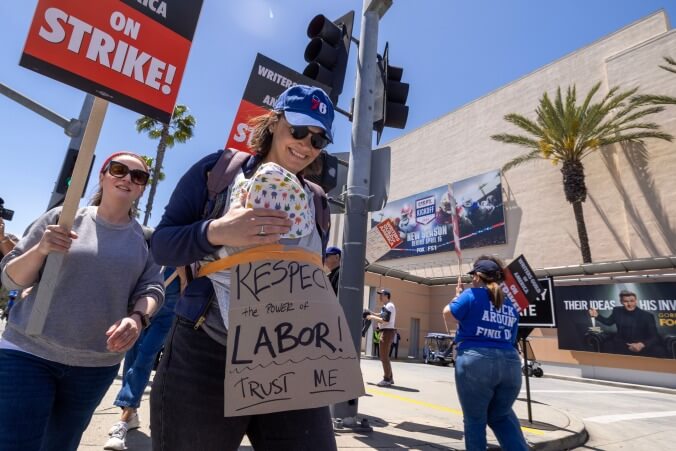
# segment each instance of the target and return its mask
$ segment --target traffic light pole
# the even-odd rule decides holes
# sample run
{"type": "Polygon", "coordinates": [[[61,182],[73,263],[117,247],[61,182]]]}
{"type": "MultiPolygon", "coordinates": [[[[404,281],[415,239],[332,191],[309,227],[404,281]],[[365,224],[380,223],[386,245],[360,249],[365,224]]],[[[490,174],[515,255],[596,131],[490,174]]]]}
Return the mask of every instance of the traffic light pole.
{"type": "MultiPolygon", "coordinates": [[[[368,210],[368,200],[370,192],[370,174],[374,113],[374,94],[377,71],[377,52],[379,20],[391,4],[393,0],[364,0],[357,70],[353,119],[351,149],[347,183],[346,210],[343,243],[343,254],[339,284],[339,301],[344,310],[356,350],[359,356],[361,345],[361,321],[364,292],[364,271],[368,210]]],[[[342,420],[342,425],[350,427],[357,423],[358,399],[333,405],[331,409],[333,418],[342,420]]]]}
{"type": "MultiPolygon", "coordinates": [[[[80,149],[81,147],[84,134],[83,132],[86,128],[91,114],[95,98],[92,94],[87,94],[83,103],[78,120],[81,127],[77,134],[71,137],[69,144],[68,149],[80,149]]],[[[58,185],[58,179],[51,194],[47,209],[48,210],[62,204],[65,198],[65,194],[57,193],[58,185]]],[[[67,152],[65,158],[69,157],[67,152]]],[[[65,159],[64,161],[64,167],[65,165],[65,159]]]]}

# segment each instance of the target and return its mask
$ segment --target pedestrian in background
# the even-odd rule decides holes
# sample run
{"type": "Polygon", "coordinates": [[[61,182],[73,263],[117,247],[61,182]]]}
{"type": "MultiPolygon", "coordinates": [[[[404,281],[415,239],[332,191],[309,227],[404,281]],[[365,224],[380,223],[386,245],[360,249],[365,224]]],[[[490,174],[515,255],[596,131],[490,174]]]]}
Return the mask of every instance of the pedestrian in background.
{"type": "MultiPolygon", "coordinates": [[[[137,411],[140,405],[143,394],[149,382],[152,370],[158,356],[163,346],[174,319],[174,308],[185,280],[185,272],[183,268],[166,268],[164,272],[165,282],[165,300],[161,308],[153,317],[149,327],[145,329],[133,347],[126,353],[124,361],[122,386],[116,397],[114,404],[122,409],[120,420],[115,423],[108,432],[110,437],[103,447],[108,450],[127,450],[126,439],[129,430],[138,429],[140,425],[139,417],[137,411]]],[[[145,238],[149,241],[151,235],[147,234],[145,238]]]]}
{"type": "Polygon", "coordinates": [[[486,425],[491,428],[503,449],[507,451],[521,451],[528,450],[518,419],[512,408],[521,388],[521,359],[514,345],[517,338],[519,314],[508,298],[504,297],[500,284],[503,280],[503,263],[493,257],[481,256],[474,263],[472,271],[472,288],[464,290],[460,277],[456,288],[456,297],[443,309],[444,323],[452,315],[459,323],[455,339],[458,346],[455,368],[456,389],[462,406],[466,449],[470,451],[487,450],[486,425]]]}
{"type": "MultiPolygon", "coordinates": [[[[17,237],[11,234],[6,233],[4,220],[0,216],[0,260],[11,251],[15,246],[18,241],[17,237]]],[[[2,287],[2,284],[0,280],[0,287],[2,287]]],[[[9,308],[6,312],[8,313],[9,308]]]]}
{"type": "Polygon", "coordinates": [[[394,304],[391,300],[391,294],[389,290],[384,288],[377,291],[378,297],[382,305],[380,313],[376,314],[372,312],[367,318],[376,321],[382,335],[380,341],[378,351],[383,368],[384,374],[383,378],[377,385],[381,387],[386,387],[394,384],[393,376],[389,352],[390,352],[390,347],[394,339],[397,332],[395,327],[396,313],[396,308],[394,304]]]}
{"type": "Polygon", "coordinates": [[[397,331],[394,336],[393,341],[390,347],[389,356],[391,358],[392,358],[394,353],[394,360],[398,359],[398,353],[399,343],[401,338],[399,332],[397,331]]]}
{"type": "Polygon", "coordinates": [[[338,294],[338,286],[339,282],[342,253],[341,249],[335,246],[331,246],[326,249],[325,256],[325,265],[329,272],[328,277],[331,284],[336,295],[338,294]]]}
{"type": "Polygon", "coordinates": [[[50,210],[37,219],[16,246],[0,263],[3,285],[18,290],[33,288],[26,297],[16,302],[0,342],[0,448],[4,451],[75,451],[95,409],[115,378],[125,353],[136,341],[148,318],[162,302],[164,297],[160,268],[152,259],[140,225],[133,217],[132,205],[142,194],[149,177],[148,168],[140,156],[122,151],[106,159],[99,174],[100,187],[92,199],[92,205],[77,210],[71,232],[57,225],[61,207],[50,210]],[[25,331],[34,305],[43,266],[50,252],[61,252],[66,255],[53,288],[52,301],[42,333],[36,337],[25,331]]]}

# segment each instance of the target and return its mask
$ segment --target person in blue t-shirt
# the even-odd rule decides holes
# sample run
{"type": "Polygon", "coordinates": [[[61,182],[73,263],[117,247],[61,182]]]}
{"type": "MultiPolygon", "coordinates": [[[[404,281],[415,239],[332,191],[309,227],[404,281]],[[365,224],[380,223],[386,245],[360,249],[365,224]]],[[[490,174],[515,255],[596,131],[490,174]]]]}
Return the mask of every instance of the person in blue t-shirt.
{"type": "Polygon", "coordinates": [[[486,424],[492,429],[502,448],[508,451],[527,450],[528,446],[521,431],[519,421],[512,408],[521,388],[521,359],[515,347],[519,315],[509,298],[504,296],[500,284],[503,280],[503,264],[497,258],[482,255],[474,262],[473,269],[469,273],[472,277],[472,288],[464,290],[460,278],[456,287],[456,296],[443,310],[444,321],[452,315],[459,323],[455,341],[459,344],[455,368],[456,389],[462,406],[466,449],[470,451],[486,449],[486,424]]]}

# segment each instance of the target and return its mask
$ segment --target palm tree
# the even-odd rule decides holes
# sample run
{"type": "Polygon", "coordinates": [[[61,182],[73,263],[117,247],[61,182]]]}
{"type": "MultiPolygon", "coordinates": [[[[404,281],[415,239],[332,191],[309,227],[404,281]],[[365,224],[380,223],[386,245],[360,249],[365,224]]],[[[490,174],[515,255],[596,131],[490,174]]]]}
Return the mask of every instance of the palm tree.
{"type": "Polygon", "coordinates": [[[188,108],[183,105],[176,105],[171,119],[169,124],[164,124],[154,119],[147,116],[139,118],[136,122],[136,128],[137,132],[142,133],[146,132],[151,139],[159,139],[155,161],[155,165],[151,172],[150,188],[144,216],[143,225],[147,225],[150,217],[158,182],[163,179],[162,166],[166,148],[172,148],[176,142],[180,143],[184,143],[193,137],[193,129],[196,124],[195,118],[188,113],[188,108]],[[156,178],[155,174],[159,174],[156,178]]]}
{"type": "Polygon", "coordinates": [[[672,136],[661,131],[657,123],[640,121],[646,116],[663,111],[664,107],[648,104],[647,100],[635,95],[638,88],[620,92],[618,87],[614,87],[597,103],[591,103],[601,84],[597,83],[588,93],[582,104],[578,106],[575,85],[569,86],[564,100],[559,86],[553,103],[548,94],[544,93],[535,112],[538,119],[533,121],[521,115],[512,113],[505,116],[505,120],[525,131],[526,135],[504,133],[493,135],[492,139],[500,142],[519,145],[528,148],[529,152],[513,159],[503,166],[503,172],[530,160],[541,159],[548,160],[556,165],[560,164],[566,200],[572,204],[579,238],[583,262],[589,264],[592,260],[582,205],[587,195],[583,159],[604,146],[616,143],[635,142],[642,143],[646,137],[672,141],[672,136]]]}

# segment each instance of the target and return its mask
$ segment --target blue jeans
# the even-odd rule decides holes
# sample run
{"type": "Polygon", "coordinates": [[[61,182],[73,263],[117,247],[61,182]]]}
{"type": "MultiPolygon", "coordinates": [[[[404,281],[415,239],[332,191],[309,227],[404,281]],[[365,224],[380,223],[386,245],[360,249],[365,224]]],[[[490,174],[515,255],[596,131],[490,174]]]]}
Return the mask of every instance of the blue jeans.
{"type": "Polygon", "coordinates": [[[469,451],[486,450],[486,424],[492,429],[502,448],[507,451],[517,451],[528,450],[518,419],[512,408],[521,387],[521,362],[518,352],[513,348],[508,349],[488,348],[459,349],[455,367],[456,389],[462,406],[466,449],[469,451]]]}
{"type": "Polygon", "coordinates": [[[159,312],[153,316],[150,326],[143,332],[135,344],[125,355],[122,386],[114,402],[116,406],[123,407],[138,408],[145,389],[148,384],[155,360],[164,343],[172,324],[175,315],[174,309],[178,294],[177,290],[174,294],[168,290],[163,304],[159,312]]]}
{"type": "Polygon", "coordinates": [[[88,425],[93,414],[118,372],[119,364],[111,367],[73,367],[50,361],[19,351],[0,349],[0,448],[4,451],[76,451],[83,432],[88,425]]]}
{"type": "Polygon", "coordinates": [[[312,451],[316,450],[333,451],[337,449],[328,407],[237,417],[224,417],[224,383],[226,364],[226,348],[210,338],[202,329],[195,330],[192,322],[177,316],[154,380],[150,397],[151,413],[152,451],[183,451],[187,450],[216,451],[237,450],[245,433],[249,438],[254,449],[269,451],[312,451]]]}

